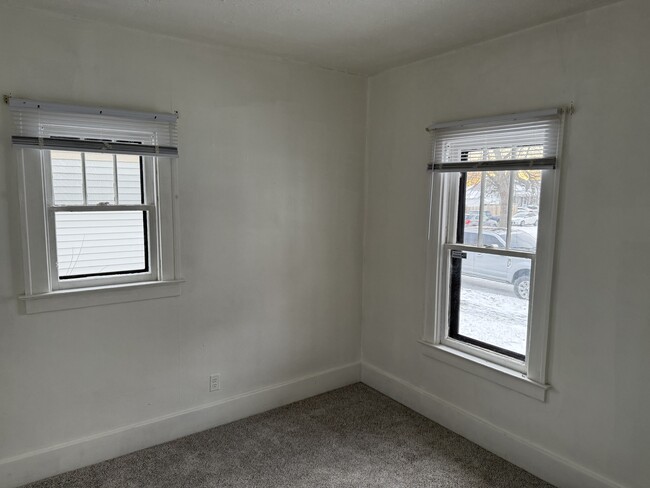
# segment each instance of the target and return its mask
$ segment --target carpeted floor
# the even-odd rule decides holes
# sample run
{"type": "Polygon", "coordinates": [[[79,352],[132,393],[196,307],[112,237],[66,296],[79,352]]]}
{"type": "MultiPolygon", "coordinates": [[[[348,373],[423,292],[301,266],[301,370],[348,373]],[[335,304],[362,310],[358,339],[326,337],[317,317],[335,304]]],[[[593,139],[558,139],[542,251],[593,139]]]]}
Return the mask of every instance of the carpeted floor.
{"type": "Polygon", "coordinates": [[[290,487],[489,488],[552,488],[550,485],[366,386],[360,383],[193,435],[28,485],[32,488],[137,488],[290,487]]]}

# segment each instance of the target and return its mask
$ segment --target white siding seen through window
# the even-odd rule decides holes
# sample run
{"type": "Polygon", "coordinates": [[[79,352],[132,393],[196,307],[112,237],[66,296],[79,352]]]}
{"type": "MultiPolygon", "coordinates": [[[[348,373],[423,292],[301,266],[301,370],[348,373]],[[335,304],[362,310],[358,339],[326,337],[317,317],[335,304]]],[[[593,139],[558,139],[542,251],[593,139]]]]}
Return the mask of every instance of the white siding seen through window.
{"type": "Polygon", "coordinates": [[[143,187],[141,162],[139,156],[71,152],[67,151],[51,151],[52,192],[55,216],[54,222],[56,241],[58,274],[60,279],[98,275],[143,272],[147,271],[147,212],[138,210],[92,211],[93,206],[143,204],[143,187]],[[69,206],[85,206],[88,208],[71,210],[69,206]]]}

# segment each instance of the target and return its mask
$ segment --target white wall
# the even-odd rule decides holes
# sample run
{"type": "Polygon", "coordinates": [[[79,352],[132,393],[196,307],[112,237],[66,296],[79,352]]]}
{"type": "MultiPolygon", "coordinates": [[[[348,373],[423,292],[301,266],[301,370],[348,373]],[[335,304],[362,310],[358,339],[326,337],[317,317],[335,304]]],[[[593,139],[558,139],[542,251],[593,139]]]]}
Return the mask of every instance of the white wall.
{"type": "Polygon", "coordinates": [[[368,363],[368,378],[380,371],[386,381],[407,383],[444,405],[495,427],[609,479],[606,486],[648,487],[650,482],[650,353],[650,252],[650,164],[647,147],[650,124],[650,1],[631,0],[380,74],[370,79],[366,233],[365,238],[362,343],[364,365],[368,363]],[[426,357],[417,342],[423,332],[428,178],[425,167],[428,161],[429,139],[423,128],[434,122],[559,106],[575,100],[577,112],[569,121],[560,200],[549,360],[551,390],[544,404],[426,357]]]}
{"type": "Polygon", "coordinates": [[[0,108],[0,462],[21,459],[38,450],[189,409],[359,361],[360,342],[361,244],[366,103],[366,79],[264,57],[81,20],[1,7],[0,18],[0,93],[29,98],[153,111],[179,110],[182,255],[185,283],[181,297],[24,316],[16,297],[23,292],[15,165],[9,142],[13,126],[6,106],[0,108]],[[208,393],[210,373],[222,374],[222,391],[208,393]]]}

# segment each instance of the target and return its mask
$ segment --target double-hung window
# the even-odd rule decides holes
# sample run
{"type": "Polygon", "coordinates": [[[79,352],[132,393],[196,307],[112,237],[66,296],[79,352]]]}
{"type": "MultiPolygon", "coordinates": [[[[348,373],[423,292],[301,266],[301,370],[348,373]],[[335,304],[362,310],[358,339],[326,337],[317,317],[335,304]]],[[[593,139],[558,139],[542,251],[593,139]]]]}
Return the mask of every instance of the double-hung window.
{"type": "Polygon", "coordinates": [[[561,143],[564,111],[558,109],[524,114],[432,125],[432,182],[430,232],[428,304],[424,341],[427,347],[425,354],[447,361],[464,369],[540,399],[544,399],[546,388],[546,358],[558,175],[557,169],[561,143]]]}
{"type": "Polygon", "coordinates": [[[83,286],[157,280],[156,262],[157,244],[156,221],[156,203],[153,178],[154,170],[151,159],[136,155],[53,150],[42,153],[46,189],[48,244],[53,289],[79,288],[83,286]]]}
{"type": "Polygon", "coordinates": [[[174,295],[179,294],[180,271],[178,255],[178,219],[176,181],[176,161],[177,155],[176,114],[147,113],[65,105],[9,98],[8,102],[15,124],[15,135],[11,138],[18,158],[25,272],[25,298],[27,313],[174,295]]]}

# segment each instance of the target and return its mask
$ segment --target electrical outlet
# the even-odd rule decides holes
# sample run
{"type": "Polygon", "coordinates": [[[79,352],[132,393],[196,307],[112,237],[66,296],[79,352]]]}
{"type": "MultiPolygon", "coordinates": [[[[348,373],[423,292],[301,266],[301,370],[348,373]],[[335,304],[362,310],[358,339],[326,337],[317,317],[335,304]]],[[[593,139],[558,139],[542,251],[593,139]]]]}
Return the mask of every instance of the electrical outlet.
{"type": "Polygon", "coordinates": [[[210,386],[209,391],[211,392],[216,391],[221,389],[220,382],[220,374],[212,374],[214,375],[210,375],[210,386]]]}

